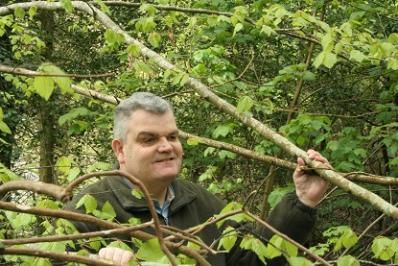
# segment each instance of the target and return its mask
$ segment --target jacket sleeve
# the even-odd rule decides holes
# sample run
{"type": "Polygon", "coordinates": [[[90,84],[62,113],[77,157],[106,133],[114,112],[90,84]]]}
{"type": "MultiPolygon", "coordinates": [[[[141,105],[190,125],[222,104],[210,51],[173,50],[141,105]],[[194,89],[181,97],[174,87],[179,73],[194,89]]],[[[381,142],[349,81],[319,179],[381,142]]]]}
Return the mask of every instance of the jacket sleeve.
{"type": "MultiPolygon", "coordinates": [[[[303,243],[309,235],[315,223],[316,210],[303,204],[298,198],[294,192],[292,193],[288,193],[274,209],[266,221],[280,231],[298,242],[303,243]]],[[[227,266],[249,265],[252,266],[263,265],[263,264],[256,254],[250,251],[239,249],[239,242],[230,252],[229,256],[227,256],[227,266]]],[[[255,230],[254,234],[265,242],[269,240],[273,236],[272,232],[263,227],[255,230]]],[[[284,265],[285,261],[281,256],[266,263],[269,265],[284,265]]],[[[244,226],[241,230],[245,233],[253,232],[253,227],[244,226]]]]}

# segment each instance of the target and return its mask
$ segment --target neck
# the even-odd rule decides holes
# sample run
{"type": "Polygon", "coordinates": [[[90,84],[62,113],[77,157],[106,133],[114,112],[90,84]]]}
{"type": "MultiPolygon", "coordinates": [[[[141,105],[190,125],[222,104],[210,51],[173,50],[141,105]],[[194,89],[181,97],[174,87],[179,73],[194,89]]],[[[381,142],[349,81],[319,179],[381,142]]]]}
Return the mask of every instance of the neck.
{"type": "Polygon", "coordinates": [[[168,184],[166,185],[160,185],[158,184],[154,186],[146,186],[148,189],[153,200],[157,200],[159,202],[160,206],[163,206],[168,190],[168,184]],[[149,189],[150,188],[152,189],[149,189]]]}

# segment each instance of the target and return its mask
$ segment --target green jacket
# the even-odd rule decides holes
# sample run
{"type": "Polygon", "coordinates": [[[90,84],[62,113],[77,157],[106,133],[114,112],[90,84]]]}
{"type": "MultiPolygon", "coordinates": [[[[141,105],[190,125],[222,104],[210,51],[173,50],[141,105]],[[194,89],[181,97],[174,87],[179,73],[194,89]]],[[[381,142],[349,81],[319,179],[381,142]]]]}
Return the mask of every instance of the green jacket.
{"type": "MultiPolygon", "coordinates": [[[[186,229],[195,226],[204,222],[210,217],[220,212],[225,205],[225,203],[198,185],[184,180],[177,179],[172,184],[175,193],[175,197],[170,206],[168,225],[182,229],[186,229]]],[[[82,192],[75,196],[64,208],[85,214],[84,206],[78,209],[75,208],[77,202],[84,194],[89,193],[97,199],[98,209],[101,209],[103,204],[107,201],[113,206],[117,215],[115,219],[120,223],[128,223],[128,220],[133,217],[141,219],[141,222],[149,221],[151,217],[145,199],[139,199],[131,195],[131,190],[127,185],[122,177],[108,177],[88,187],[82,192]]],[[[313,227],[315,219],[315,210],[306,206],[299,201],[295,193],[289,193],[283,199],[273,210],[267,221],[282,232],[288,235],[297,241],[303,242],[313,227]]],[[[206,257],[211,265],[222,266],[226,265],[230,266],[247,265],[253,266],[258,265],[263,265],[255,254],[238,248],[233,248],[229,255],[221,254],[214,256],[206,257]]],[[[209,226],[198,235],[202,240],[209,245],[220,236],[220,232],[216,226],[209,226]]],[[[80,222],[73,222],[80,232],[96,231],[102,229],[93,225],[80,222]]],[[[259,233],[263,239],[268,239],[273,235],[267,230],[261,230],[259,233]]]]}

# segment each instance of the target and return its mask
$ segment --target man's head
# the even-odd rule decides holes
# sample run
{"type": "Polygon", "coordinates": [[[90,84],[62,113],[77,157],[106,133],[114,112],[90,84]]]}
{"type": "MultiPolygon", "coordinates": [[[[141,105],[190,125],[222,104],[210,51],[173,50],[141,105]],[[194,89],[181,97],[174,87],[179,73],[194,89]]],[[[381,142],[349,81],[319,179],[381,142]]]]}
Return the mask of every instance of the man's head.
{"type": "Polygon", "coordinates": [[[113,131],[114,135],[114,139],[124,140],[126,136],[127,132],[127,121],[130,117],[133,112],[137,110],[144,110],[156,114],[161,114],[165,113],[169,111],[172,113],[174,112],[170,103],[162,98],[155,95],[149,92],[136,92],[126,99],[121,101],[116,108],[114,114],[114,127],[113,131]]]}
{"type": "Polygon", "coordinates": [[[112,142],[112,146],[120,166],[120,169],[128,172],[143,181],[145,185],[149,186],[161,184],[168,184],[177,176],[181,167],[182,155],[182,147],[178,137],[178,131],[171,105],[166,100],[147,92],[137,92],[127,99],[121,102],[117,107],[115,111],[114,122],[114,139],[112,142]]]}

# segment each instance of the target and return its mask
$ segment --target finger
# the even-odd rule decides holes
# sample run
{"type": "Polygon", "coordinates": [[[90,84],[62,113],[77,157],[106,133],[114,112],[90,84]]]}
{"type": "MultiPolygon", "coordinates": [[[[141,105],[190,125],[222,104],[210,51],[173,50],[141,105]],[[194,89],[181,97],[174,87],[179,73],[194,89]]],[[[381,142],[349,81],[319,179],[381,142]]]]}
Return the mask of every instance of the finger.
{"type": "Polygon", "coordinates": [[[314,160],[327,164],[329,163],[327,159],[318,152],[314,150],[311,149],[307,151],[307,153],[308,157],[312,160],[314,160]]]}
{"type": "Polygon", "coordinates": [[[130,260],[133,256],[132,257],[132,252],[126,251],[125,250],[121,257],[121,263],[119,264],[124,265],[128,265],[128,264],[130,260]]]}
{"type": "Polygon", "coordinates": [[[115,248],[111,247],[105,247],[107,248],[102,248],[99,252],[99,257],[102,259],[109,260],[113,260],[113,257],[115,252],[115,248]]]}
{"type": "Polygon", "coordinates": [[[297,158],[297,165],[294,171],[293,176],[295,178],[299,176],[303,175],[304,172],[302,168],[305,164],[304,160],[301,158],[297,158]]]}
{"type": "Polygon", "coordinates": [[[121,264],[122,264],[121,261],[122,255],[123,257],[124,250],[116,248],[114,249],[116,250],[114,250],[112,259],[114,263],[121,264]]]}

